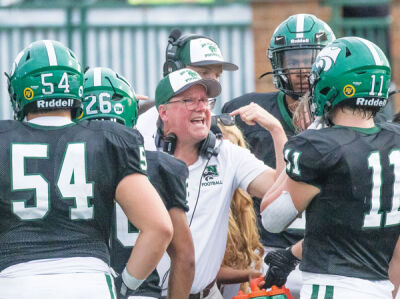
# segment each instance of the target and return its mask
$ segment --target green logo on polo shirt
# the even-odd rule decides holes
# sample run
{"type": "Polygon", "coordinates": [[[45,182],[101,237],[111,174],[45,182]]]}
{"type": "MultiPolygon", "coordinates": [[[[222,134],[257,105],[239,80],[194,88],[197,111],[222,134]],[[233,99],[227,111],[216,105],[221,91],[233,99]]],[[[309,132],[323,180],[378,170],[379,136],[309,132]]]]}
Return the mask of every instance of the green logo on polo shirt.
{"type": "Polygon", "coordinates": [[[203,175],[205,182],[201,184],[203,185],[201,186],[209,186],[222,184],[222,182],[223,181],[215,179],[219,177],[219,174],[217,169],[217,165],[208,165],[203,173],[203,175]]]}

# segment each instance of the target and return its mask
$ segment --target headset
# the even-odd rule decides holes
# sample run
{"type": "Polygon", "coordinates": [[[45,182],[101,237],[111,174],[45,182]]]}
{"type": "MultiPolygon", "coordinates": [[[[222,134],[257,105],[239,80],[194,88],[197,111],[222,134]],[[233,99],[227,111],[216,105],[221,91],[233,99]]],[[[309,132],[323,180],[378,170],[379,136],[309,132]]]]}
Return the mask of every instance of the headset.
{"type": "Polygon", "coordinates": [[[163,77],[167,76],[167,75],[172,72],[183,68],[187,66],[179,59],[178,50],[184,46],[187,42],[193,39],[201,38],[205,38],[215,42],[215,41],[210,38],[203,35],[195,34],[189,34],[183,35],[179,29],[174,29],[170,34],[168,40],[168,44],[166,50],[166,60],[163,66],[163,77]]]}
{"type": "MultiPolygon", "coordinates": [[[[157,148],[161,148],[165,152],[173,156],[176,146],[177,142],[177,137],[174,133],[170,133],[166,136],[164,136],[163,129],[163,124],[160,118],[157,122],[157,131],[155,137],[155,144],[157,148]]],[[[219,152],[219,147],[215,147],[217,138],[218,138],[211,130],[207,136],[200,144],[198,150],[200,156],[210,159],[213,156],[218,156],[219,152]]]]}

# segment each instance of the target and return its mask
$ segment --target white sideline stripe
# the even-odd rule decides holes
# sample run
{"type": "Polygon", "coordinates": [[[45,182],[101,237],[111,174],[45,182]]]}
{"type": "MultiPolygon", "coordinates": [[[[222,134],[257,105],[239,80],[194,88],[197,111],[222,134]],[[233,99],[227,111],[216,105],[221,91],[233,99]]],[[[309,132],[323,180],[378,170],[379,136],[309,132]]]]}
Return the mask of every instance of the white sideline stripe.
{"type": "Polygon", "coordinates": [[[303,38],[304,36],[304,14],[300,14],[297,16],[296,27],[296,38],[303,38]]]}
{"type": "Polygon", "coordinates": [[[44,42],[47,52],[49,60],[49,65],[52,66],[56,66],[58,65],[56,56],[55,51],[53,44],[50,40],[44,40],[44,42]]]}
{"type": "Polygon", "coordinates": [[[101,86],[101,68],[97,67],[95,67],[93,71],[93,85],[96,86],[101,86]]]}
{"type": "Polygon", "coordinates": [[[367,40],[362,38],[357,38],[366,45],[369,49],[375,61],[376,65],[383,65],[383,60],[382,62],[381,58],[376,50],[374,46],[371,42],[367,40]]]}
{"type": "Polygon", "coordinates": [[[319,290],[317,299],[324,299],[326,294],[326,286],[320,285],[319,286],[319,290]]]}

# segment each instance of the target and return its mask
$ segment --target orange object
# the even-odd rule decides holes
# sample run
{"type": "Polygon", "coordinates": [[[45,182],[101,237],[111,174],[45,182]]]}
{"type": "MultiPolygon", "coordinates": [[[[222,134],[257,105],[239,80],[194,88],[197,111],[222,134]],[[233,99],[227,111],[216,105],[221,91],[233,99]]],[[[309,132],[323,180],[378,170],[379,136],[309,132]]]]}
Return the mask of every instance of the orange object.
{"type": "Polygon", "coordinates": [[[271,296],[269,297],[273,298],[273,296],[283,295],[286,296],[287,299],[294,299],[291,294],[288,288],[287,289],[284,285],[280,288],[276,286],[272,286],[270,291],[267,292],[268,296],[271,296]]]}
{"type": "Polygon", "coordinates": [[[254,291],[249,294],[248,293],[248,297],[249,299],[252,298],[267,299],[269,298],[266,291],[263,289],[264,290],[254,291]]]}
{"type": "Polygon", "coordinates": [[[289,289],[284,286],[280,288],[276,286],[272,286],[271,290],[267,291],[266,290],[259,287],[259,285],[264,279],[264,277],[260,277],[250,281],[250,285],[251,293],[247,294],[248,295],[245,294],[240,290],[237,295],[232,298],[233,299],[253,299],[251,298],[257,299],[255,298],[262,299],[294,299],[291,294],[289,290],[289,289]]]}
{"type": "Polygon", "coordinates": [[[234,299],[247,299],[249,298],[248,295],[243,293],[243,291],[239,290],[238,294],[235,296],[231,298],[234,299]]]}
{"type": "Polygon", "coordinates": [[[260,282],[264,281],[264,277],[260,277],[252,280],[250,282],[251,293],[249,295],[248,293],[248,298],[257,298],[264,299],[268,298],[268,295],[265,289],[260,289],[260,287],[258,286],[260,282]]]}
{"type": "Polygon", "coordinates": [[[264,277],[257,277],[259,278],[252,279],[250,282],[250,287],[251,291],[258,291],[260,290],[259,286],[260,282],[264,281],[264,277]]]}

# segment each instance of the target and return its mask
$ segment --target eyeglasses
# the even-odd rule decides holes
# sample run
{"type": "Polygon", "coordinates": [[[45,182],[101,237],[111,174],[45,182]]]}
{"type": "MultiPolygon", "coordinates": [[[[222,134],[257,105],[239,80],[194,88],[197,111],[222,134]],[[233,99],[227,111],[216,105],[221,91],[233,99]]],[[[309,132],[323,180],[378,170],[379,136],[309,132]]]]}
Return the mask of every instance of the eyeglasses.
{"type": "Polygon", "coordinates": [[[200,102],[206,107],[210,109],[211,111],[215,106],[216,98],[202,98],[204,99],[200,99],[197,101],[193,99],[185,99],[167,102],[166,104],[180,103],[184,103],[187,109],[187,110],[191,111],[196,110],[200,102]]]}
{"type": "Polygon", "coordinates": [[[212,117],[214,118],[222,124],[222,125],[227,126],[232,126],[236,124],[235,119],[235,117],[230,115],[229,113],[224,113],[217,115],[213,115],[212,117]]]}

